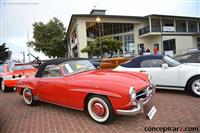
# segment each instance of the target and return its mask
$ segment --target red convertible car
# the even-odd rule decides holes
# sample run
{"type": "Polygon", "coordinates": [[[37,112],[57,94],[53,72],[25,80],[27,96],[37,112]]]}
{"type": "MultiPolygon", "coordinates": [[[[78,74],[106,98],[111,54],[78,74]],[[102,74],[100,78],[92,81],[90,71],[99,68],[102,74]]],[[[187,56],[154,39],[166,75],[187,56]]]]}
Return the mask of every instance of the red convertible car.
{"type": "Polygon", "coordinates": [[[138,72],[117,72],[110,70],[95,70],[95,67],[91,64],[89,60],[85,59],[65,59],[55,59],[47,61],[40,66],[35,76],[20,80],[17,84],[17,92],[22,95],[24,100],[27,105],[34,105],[38,100],[75,109],[88,111],[89,114],[93,120],[99,123],[107,123],[113,120],[115,114],[130,115],[134,115],[142,112],[144,104],[148,103],[155,91],[155,89],[150,82],[149,76],[146,74],[138,72]]]}
{"type": "Polygon", "coordinates": [[[35,74],[37,70],[38,69],[36,69],[30,64],[18,64],[13,63],[5,65],[4,66],[4,70],[1,74],[0,72],[0,87],[3,92],[7,92],[6,91],[14,88],[15,90],[15,87],[19,79],[20,79],[34,75],[35,75],[35,74]]]}

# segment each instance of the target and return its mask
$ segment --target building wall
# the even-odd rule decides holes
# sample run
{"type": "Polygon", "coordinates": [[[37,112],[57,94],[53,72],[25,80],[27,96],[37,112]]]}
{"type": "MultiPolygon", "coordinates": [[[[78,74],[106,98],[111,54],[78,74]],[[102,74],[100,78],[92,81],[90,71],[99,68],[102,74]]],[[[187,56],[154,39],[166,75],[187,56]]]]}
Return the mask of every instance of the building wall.
{"type": "MultiPolygon", "coordinates": [[[[176,48],[177,52],[175,53],[180,54],[185,53],[190,48],[196,48],[197,46],[197,36],[185,34],[186,35],[183,34],[181,35],[177,33],[173,33],[170,35],[164,35],[165,33],[161,36],[161,32],[151,33],[151,35],[141,36],[139,36],[139,29],[143,28],[149,25],[147,20],[127,18],[109,18],[105,17],[107,18],[101,18],[101,22],[114,23],[133,23],[134,25],[134,37],[135,51],[137,55],[138,53],[138,44],[144,44],[145,49],[146,48],[149,48],[151,52],[153,52],[154,44],[159,44],[159,52],[162,52],[163,50],[163,43],[162,41],[171,39],[175,38],[176,44],[176,48]]],[[[81,57],[88,57],[88,54],[86,53],[82,53],[81,50],[87,46],[87,39],[86,26],[86,22],[95,22],[96,17],[87,18],[89,17],[77,17],[75,27],[76,27],[78,43],[77,42],[78,56],[81,57]]]]}
{"type": "MultiPolygon", "coordinates": [[[[95,18],[88,18],[80,17],[82,18],[77,18],[77,34],[78,42],[77,46],[78,50],[78,56],[83,58],[87,58],[88,56],[88,54],[86,53],[82,53],[81,50],[87,46],[87,39],[86,26],[86,22],[94,22],[96,21],[95,18]]],[[[139,23],[144,22],[144,21],[129,19],[116,19],[106,18],[102,18],[101,21],[102,22],[121,23],[139,23]]],[[[130,34],[131,32],[129,33],[124,33],[126,34],[130,34]]],[[[134,30],[135,32],[135,28],[134,26],[134,30]]],[[[137,45],[136,46],[137,48],[137,45]]]]}
{"type": "Polygon", "coordinates": [[[188,49],[193,48],[197,48],[197,44],[196,37],[190,36],[191,35],[185,36],[180,36],[175,35],[171,36],[163,36],[163,41],[166,40],[175,39],[176,45],[176,54],[182,54],[186,53],[188,49]]]}
{"type": "Polygon", "coordinates": [[[87,46],[87,41],[86,26],[86,21],[83,19],[78,19],[77,22],[77,30],[78,44],[77,46],[78,50],[78,57],[87,58],[88,56],[88,54],[86,53],[82,53],[81,50],[87,46]]]}

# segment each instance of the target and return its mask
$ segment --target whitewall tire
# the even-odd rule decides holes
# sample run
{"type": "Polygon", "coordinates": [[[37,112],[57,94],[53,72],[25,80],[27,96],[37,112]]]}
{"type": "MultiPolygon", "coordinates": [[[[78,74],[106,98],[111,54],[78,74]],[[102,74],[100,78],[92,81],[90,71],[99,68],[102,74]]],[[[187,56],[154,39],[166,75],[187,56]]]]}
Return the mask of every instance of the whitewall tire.
{"type": "Polygon", "coordinates": [[[109,101],[106,97],[97,95],[94,95],[90,96],[88,101],[87,104],[87,109],[90,116],[95,122],[100,123],[107,123],[111,122],[114,118],[114,113],[111,105],[109,101]]]}
{"type": "Polygon", "coordinates": [[[26,104],[29,105],[35,105],[36,102],[34,98],[31,90],[27,88],[26,87],[23,91],[23,98],[26,104]]]}

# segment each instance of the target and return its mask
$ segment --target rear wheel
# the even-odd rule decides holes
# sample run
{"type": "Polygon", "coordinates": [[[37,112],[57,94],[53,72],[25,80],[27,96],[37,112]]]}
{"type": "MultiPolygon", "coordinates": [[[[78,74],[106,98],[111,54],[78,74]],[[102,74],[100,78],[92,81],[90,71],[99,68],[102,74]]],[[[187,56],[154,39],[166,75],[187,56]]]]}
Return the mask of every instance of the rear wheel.
{"type": "Polygon", "coordinates": [[[113,109],[109,101],[106,97],[97,95],[94,95],[90,96],[88,101],[87,104],[87,109],[89,114],[94,121],[98,123],[107,123],[111,122],[114,118],[114,114],[113,109]]]}
{"type": "Polygon", "coordinates": [[[198,76],[193,78],[189,81],[188,88],[187,89],[189,93],[193,95],[193,96],[200,97],[200,76],[198,76]]]}
{"type": "Polygon", "coordinates": [[[27,105],[35,105],[36,102],[34,98],[31,90],[27,88],[26,87],[23,91],[23,96],[24,100],[27,105]]]}

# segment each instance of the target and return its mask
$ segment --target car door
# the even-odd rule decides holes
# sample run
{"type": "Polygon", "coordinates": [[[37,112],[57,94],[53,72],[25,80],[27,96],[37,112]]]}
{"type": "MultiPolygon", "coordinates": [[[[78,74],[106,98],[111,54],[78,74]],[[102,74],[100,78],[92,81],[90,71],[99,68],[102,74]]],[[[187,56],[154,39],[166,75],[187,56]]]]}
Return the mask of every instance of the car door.
{"type": "Polygon", "coordinates": [[[166,64],[165,63],[162,59],[148,59],[150,60],[145,60],[140,63],[140,68],[136,68],[138,72],[139,71],[142,72],[146,72],[152,76],[152,82],[158,86],[179,86],[179,68],[177,67],[170,67],[164,68],[163,69],[162,64],[166,64]]]}
{"type": "Polygon", "coordinates": [[[68,91],[66,82],[67,78],[64,78],[63,74],[62,73],[61,68],[57,65],[47,65],[45,68],[43,75],[38,81],[37,84],[37,89],[36,87],[40,99],[45,101],[57,104],[60,104],[66,106],[68,105],[68,98],[67,100],[68,95],[68,91]]]}

